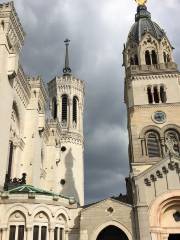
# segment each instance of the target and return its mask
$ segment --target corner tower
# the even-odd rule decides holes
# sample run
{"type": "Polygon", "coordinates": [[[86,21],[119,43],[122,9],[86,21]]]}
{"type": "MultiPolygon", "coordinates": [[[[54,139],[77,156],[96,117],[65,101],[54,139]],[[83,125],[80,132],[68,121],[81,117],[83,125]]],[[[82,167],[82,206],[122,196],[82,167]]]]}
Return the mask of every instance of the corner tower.
{"type": "Polygon", "coordinates": [[[129,33],[126,45],[124,47],[124,64],[126,76],[125,79],[125,100],[127,107],[128,121],[129,145],[130,177],[127,179],[128,193],[132,200],[135,216],[135,227],[138,240],[162,239],[179,239],[180,226],[179,222],[177,223],[176,215],[179,214],[180,182],[179,174],[180,170],[180,89],[179,72],[173,57],[173,47],[165,33],[157,23],[153,22],[145,4],[145,0],[137,0],[139,3],[135,17],[135,21],[129,33]],[[178,198],[177,203],[172,204],[173,198],[178,198]],[[161,206],[166,204],[166,210],[161,206]]]}
{"type": "Polygon", "coordinates": [[[74,196],[78,202],[82,205],[84,204],[84,148],[83,125],[84,97],[84,82],[78,79],[72,75],[70,66],[69,65],[69,42],[70,42],[67,38],[65,41],[66,50],[65,59],[65,65],[63,69],[63,75],[60,77],[55,77],[48,85],[50,101],[50,106],[51,114],[53,118],[58,120],[61,126],[61,153],[59,179],[59,186],[61,194],[72,197],[74,196]]]}
{"type": "MultiPolygon", "coordinates": [[[[129,149],[130,162],[131,168],[134,174],[138,174],[164,158],[167,150],[165,146],[165,139],[170,135],[179,140],[179,136],[177,133],[180,120],[180,96],[179,73],[173,57],[173,48],[163,29],[160,28],[159,25],[151,20],[151,15],[148,11],[146,5],[139,5],[135,17],[135,21],[129,33],[127,42],[124,48],[124,63],[126,75],[125,82],[125,100],[128,112],[129,149]]],[[[176,149],[179,154],[179,144],[178,142],[176,149]]]]}

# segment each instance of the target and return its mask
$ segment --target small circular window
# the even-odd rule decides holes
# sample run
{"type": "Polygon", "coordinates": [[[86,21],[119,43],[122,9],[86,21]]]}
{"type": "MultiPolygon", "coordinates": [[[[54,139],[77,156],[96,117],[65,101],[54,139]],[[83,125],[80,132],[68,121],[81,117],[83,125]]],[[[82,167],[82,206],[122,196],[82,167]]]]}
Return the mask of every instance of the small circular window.
{"type": "Polygon", "coordinates": [[[65,185],[66,182],[65,179],[61,179],[60,183],[61,185],[65,185]]]}
{"type": "Polygon", "coordinates": [[[62,146],[61,149],[62,152],[65,152],[66,151],[66,147],[64,146],[62,146]]]}

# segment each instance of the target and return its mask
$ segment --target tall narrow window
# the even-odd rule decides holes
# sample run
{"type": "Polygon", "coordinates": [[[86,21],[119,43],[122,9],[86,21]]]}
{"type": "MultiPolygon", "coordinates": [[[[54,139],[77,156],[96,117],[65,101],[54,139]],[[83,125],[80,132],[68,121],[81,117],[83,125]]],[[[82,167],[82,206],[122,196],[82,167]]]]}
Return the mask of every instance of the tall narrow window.
{"type": "Polygon", "coordinates": [[[41,229],[41,240],[46,240],[47,236],[47,227],[46,226],[42,226],[41,229]]]}
{"type": "Polygon", "coordinates": [[[56,98],[53,98],[52,103],[52,110],[53,118],[56,119],[57,117],[57,102],[56,98]]]}
{"type": "Polygon", "coordinates": [[[11,176],[12,166],[13,158],[13,154],[14,148],[12,140],[10,143],[9,150],[9,156],[8,171],[8,175],[10,179],[11,176]]]}
{"type": "Polygon", "coordinates": [[[73,97],[73,122],[77,123],[77,112],[78,102],[78,98],[77,97],[73,97]]]}
{"type": "Polygon", "coordinates": [[[67,95],[63,95],[62,98],[62,122],[63,122],[67,123],[67,118],[68,104],[68,99],[67,95]]]}
{"type": "Polygon", "coordinates": [[[155,103],[159,103],[160,99],[159,101],[159,94],[158,89],[155,85],[154,90],[154,101],[155,103]]]}
{"type": "Polygon", "coordinates": [[[147,50],[145,53],[145,59],[146,65],[151,65],[151,59],[149,51],[147,50]]]}
{"type": "Polygon", "coordinates": [[[166,94],[166,90],[165,92],[164,86],[160,86],[160,95],[161,101],[162,103],[166,103],[167,99],[166,94]]]}
{"type": "Polygon", "coordinates": [[[160,143],[159,137],[157,133],[153,132],[149,132],[146,136],[147,150],[148,156],[151,158],[155,157],[159,157],[161,156],[160,143]]]}
{"type": "Polygon", "coordinates": [[[167,57],[165,52],[163,52],[164,62],[165,63],[167,63],[167,57]]]}
{"type": "Polygon", "coordinates": [[[56,227],[54,231],[54,240],[58,240],[58,227],[56,227]]]}
{"type": "Polygon", "coordinates": [[[24,240],[24,225],[20,225],[18,228],[18,240],[24,240]]]}
{"type": "Polygon", "coordinates": [[[135,65],[139,65],[139,62],[137,54],[135,54],[134,59],[135,65]]]}
{"type": "Polygon", "coordinates": [[[34,226],[33,233],[33,240],[39,240],[39,226],[34,226]]]}
{"type": "Polygon", "coordinates": [[[155,65],[157,64],[157,55],[154,49],[152,52],[152,64],[155,65]]]}
{"type": "Polygon", "coordinates": [[[64,233],[64,229],[62,228],[60,228],[60,239],[58,240],[64,240],[63,237],[64,233]]]}
{"type": "Polygon", "coordinates": [[[16,232],[16,227],[17,226],[13,225],[11,226],[10,227],[9,240],[15,240],[16,232]]]}
{"type": "Polygon", "coordinates": [[[148,97],[148,101],[151,105],[153,102],[153,97],[151,89],[151,87],[148,87],[147,90],[148,97]]]}

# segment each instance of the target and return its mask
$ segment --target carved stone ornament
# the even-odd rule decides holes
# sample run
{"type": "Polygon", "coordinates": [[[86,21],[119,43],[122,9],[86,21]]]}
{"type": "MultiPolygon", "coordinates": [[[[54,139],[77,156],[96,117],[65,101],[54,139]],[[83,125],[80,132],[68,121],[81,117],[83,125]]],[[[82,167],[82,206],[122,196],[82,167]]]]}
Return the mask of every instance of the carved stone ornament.
{"type": "Polygon", "coordinates": [[[168,134],[165,140],[165,145],[167,149],[168,154],[171,155],[178,157],[179,157],[179,153],[175,150],[175,147],[177,144],[176,140],[169,134],[168,134]]]}

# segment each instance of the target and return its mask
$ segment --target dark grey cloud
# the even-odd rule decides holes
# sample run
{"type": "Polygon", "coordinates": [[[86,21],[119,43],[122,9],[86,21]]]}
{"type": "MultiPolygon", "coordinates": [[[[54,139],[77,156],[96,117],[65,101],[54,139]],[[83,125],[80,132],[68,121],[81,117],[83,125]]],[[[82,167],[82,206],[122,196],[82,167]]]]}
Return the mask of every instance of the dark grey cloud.
{"type": "MultiPolygon", "coordinates": [[[[122,68],[122,56],[123,44],[126,40],[130,28],[134,21],[134,15],[136,11],[136,3],[132,0],[74,0],[15,0],[15,5],[19,16],[27,34],[22,56],[22,62],[26,73],[33,75],[41,75],[46,82],[50,80],[56,75],[61,75],[64,62],[64,45],[63,41],[67,37],[71,39],[71,66],[75,75],[86,81],[86,98],[85,119],[84,123],[85,129],[85,185],[86,201],[95,201],[99,199],[118,194],[125,191],[124,177],[128,175],[129,168],[127,151],[128,147],[128,137],[126,127],[126,110],[123,97],[124,71],[122,68]]],[[[166,31],[174,47],[176,48],[175,55],[177,62],[180,62],[180,32],[178,24],[180,20],[179,11],[180,5],[179,0],[149,0],[148,7],[152,14],[152,18],[160,24],[166,31]]]]}

